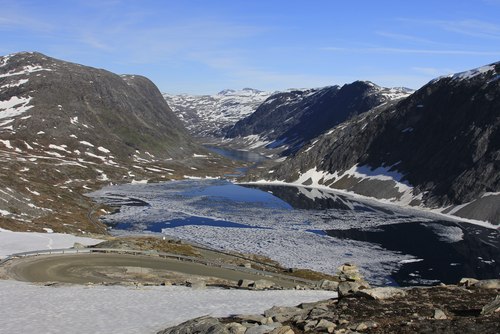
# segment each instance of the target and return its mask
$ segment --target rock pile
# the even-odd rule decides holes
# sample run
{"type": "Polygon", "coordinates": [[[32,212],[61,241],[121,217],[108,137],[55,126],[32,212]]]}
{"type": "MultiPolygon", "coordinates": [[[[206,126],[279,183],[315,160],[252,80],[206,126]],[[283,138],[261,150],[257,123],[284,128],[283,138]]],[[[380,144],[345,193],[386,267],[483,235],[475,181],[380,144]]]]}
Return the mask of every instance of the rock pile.
{"type": "Polygon", "coordinates": [[[340,298],[310,303],[304,303],[295,307],[274,307],[259,315],[237,315],[226,318],[201,317],[162,331],[157,334],[188,334],[201,333],[224,334],[264,334],[333,333],[337,334],[360,333],[500,333],[500,280],[473,281],[469,279],[456,286],[452,285],[448,286],[400,288],[384,287],[372,288],[366,287],[360,276],[349,268],[344,268],[345,280],[338,284],[339,292],[342,285],[355,283],[360,285],[358,290],[347,294],[340,298]]]}

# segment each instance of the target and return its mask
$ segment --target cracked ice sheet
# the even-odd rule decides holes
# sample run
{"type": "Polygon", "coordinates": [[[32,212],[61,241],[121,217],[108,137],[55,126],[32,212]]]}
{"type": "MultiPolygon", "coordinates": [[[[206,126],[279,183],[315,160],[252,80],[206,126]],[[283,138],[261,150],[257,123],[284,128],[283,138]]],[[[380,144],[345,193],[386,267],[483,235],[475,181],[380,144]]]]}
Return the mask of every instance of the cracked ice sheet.
{"type": "Polygon", "coordinates": [[[371,228],[382,225],[427,220],[411,216],[376,212],[337,210],[293,210],[281,207],[269,207],[257,202],[238,202],[216,197],[198,196],[193,197],[183,196],[183,192],[197,186],[210,185],[221,185],[220,181],[191,181],[189,182],[172,182],[160,184],[126,185],[107,187],[90,195],[98,200],[114,204],[129,202],[129,198],[140,199],[150,206],[122,206],[118,213],[106,217],[107,222],[132,223],[139,232],[143,232],[150,224],[195,216],[243,224],[253,228],[238,228],[190,225],[166,229],[162,231],[169,235],[207,245],[219,249],[266,255],[288,267],[307,268],[334,274],[338,266],[346,262],[356,263],[371,282],[378,284],[386,284],[389,274],[401,265],[401,261],[410,259],[412,257],[383,249],[371,243],[349,240],[343,240],[311,232],[310,230],[344,229],[353,228],[371,228]]]}
{"type": "Polygon", "coordinates": [[[217,249],[238,251],[244,253],[254,253],[267,256],[277,261],[285,267],[298,268],[305,268],[327,273],[335,274],[339,266],[346,262],[354,263],[359,266],[362,272],[369,281],[378,284],[386,284],[391,281],[386,278],[405,260],[409,260],[409,256],[387,250],[370,243],[351,240],[342,240],[305,231],[296,231],[283,229],[258,229],[200,226],[190,226],[163,229],[163,232],[168,235],[210,246],[217,249]]]}

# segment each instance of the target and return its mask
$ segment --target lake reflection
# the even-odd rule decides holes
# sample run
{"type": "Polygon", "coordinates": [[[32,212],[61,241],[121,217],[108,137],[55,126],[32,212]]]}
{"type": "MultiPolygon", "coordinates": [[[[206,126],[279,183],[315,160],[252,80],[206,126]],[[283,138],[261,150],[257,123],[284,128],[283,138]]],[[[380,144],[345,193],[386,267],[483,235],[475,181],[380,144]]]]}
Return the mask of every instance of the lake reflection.
{"type": "Polygon", "coordinates": [[[455,223],[419,216],[404,209],[392,209],[388,206],[363,203],[343,194],[310,188],[275,185],[237,185],[221,180],[189,180],[154,184],[110,186],[89,195],[98,201],[120,209],[114,214],[105,216],[102,220],[116,231],[161,233],[222,249],[263,254],[287,265],[318,270],[334,274],[338,266],[345,262],[353,262],[359,265],[368,279],[377,284],[430,285],[440,283],[456,283],[461,277],[496,278],[500,275],[499,231],[465,223],[455,223]]]}

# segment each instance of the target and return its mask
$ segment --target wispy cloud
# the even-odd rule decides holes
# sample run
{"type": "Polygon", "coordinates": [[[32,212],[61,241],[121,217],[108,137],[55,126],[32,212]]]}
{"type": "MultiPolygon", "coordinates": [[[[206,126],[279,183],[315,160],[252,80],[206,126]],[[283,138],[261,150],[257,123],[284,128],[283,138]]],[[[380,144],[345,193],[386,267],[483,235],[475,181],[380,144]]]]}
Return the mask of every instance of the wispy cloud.
{"type": "Polygon", "coordinates": [[[419,73],[426,75],[435,77],[447,74],[458,72],[458,71],[451,69],[446,68],[446,69],[430,67],[412,67],[411,69],[416,72],[419,73]]]}
{"type": "Polygon", "coordinates": [[[44,32],[51,32],[55,27],[51,24],[38,19],[27,14],[14,13],[7,10],[2,9],[2,11],[0,14],[0,30],[14,30],[20,29],[29,31],[44,32]]]}
{"type": "Polygon", "coordinates": [[[395,40],[411,42],[417,43],[434,44],[438,44],[437,42],[424,38],[423,38],[416,36],[398,33],[396,33],[385,31],[376,31],[375,34],[384,37],[395,40]]]}
{"type": "Polygon", "coordinates": [[[490,22],[472,19],[454,20],[438,20],[416,19],[399,18],[398,21],[437,27],[443,30],[466,36],[488,39],[500,39],[500,25],[490,22]]]}
{"type": "Polygon", "coordinates": [[[397,48],[381,47],[359,48],[350,48],[328,47],[324,47],[320,50],[329,51],[343,52],[354,53],[373,53],[402,54],[416,54],[439,55],[460,55],[483,56],[500,56],[500,51],[488,51],[466,50],[459,50],[419,49],[397,48]]]}

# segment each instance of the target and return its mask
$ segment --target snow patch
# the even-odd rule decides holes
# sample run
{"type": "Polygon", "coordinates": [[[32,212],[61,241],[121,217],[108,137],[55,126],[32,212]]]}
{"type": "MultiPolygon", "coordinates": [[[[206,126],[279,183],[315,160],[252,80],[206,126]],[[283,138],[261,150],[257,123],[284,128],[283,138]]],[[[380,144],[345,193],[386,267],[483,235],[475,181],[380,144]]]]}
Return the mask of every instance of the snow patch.
{"type": "Polygon", "coordinates": [[[20,115],[24,113],[33,107],[28,105],[33,97],[26,97],[28,98],[13,96],[8,100],[0,101],[0,119],[15,117],[20,115]]]}
{"type": "Polygon", "coordinates": [[[91,147],[93,147],[95,146],[91,143],[86,141],[80,141],[80,144],[91,147]]]}
{"type": "Polygon", "coordinates": [[[97,333],[117,334],[136,333],[155,333],[188,320],[208,314],[215,317],[221,317],[233,314],[260,314],[274,305],[293,306],[301,303],[317,301],[336,297],[336,293],[325,291],[297,291],[291,290],[269,291],[227,290],[211,288],[203,290],[172,286],[162,287],[144,287],[140,288],[117,286],[67,286],[49,287],[13,281],[0,281],[1,296],[0,307],[2,311],[2,332],[9,333],[72,333],[76,334],[97,333]],[[25,319],[29,314],[29,322],[25,319]]]}
{"type": "Polygon", "coordinates": [[[0,228],[0,259],[15,253],[47,249],[51,249],[68,248],[73,247],[74,243],[77,242],[86,245],[94,245],[103,241],[103,240],[98,239],[78,237],[67,234],[55,233],[48,235],[46,233],[30,232],[14,232],[0,228]]]}
{"type": "Polygon", "coordinates": [[[107,149],[101,146],[100,145],[97,149],[102,152],[105,153],[110,153],[110,150],[107,149]]]}

